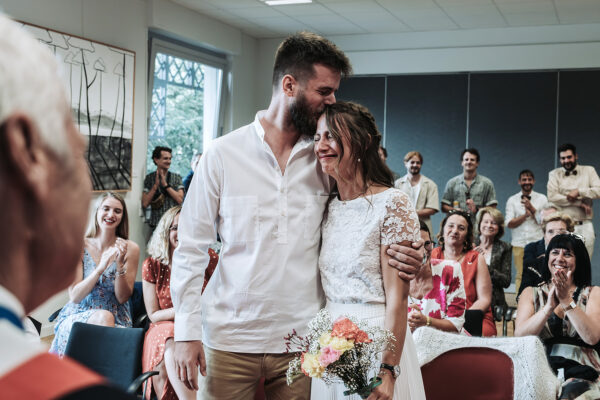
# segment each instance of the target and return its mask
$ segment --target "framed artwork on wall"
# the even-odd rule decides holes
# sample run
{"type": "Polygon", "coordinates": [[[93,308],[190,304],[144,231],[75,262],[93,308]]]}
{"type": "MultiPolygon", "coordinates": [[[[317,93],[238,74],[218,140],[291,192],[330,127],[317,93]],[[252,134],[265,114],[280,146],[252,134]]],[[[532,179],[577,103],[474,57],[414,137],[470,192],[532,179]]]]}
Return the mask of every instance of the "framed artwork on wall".
{"type": "Polygon", "coordinates": [[[107,44],[19,21],[25,29],[50,49],[61,66],[74,120],[79,129],[88,139],[86,155],[94,191],[131,191],[132,174],[133,119],[135,78],[135,52],[107,44]]]}

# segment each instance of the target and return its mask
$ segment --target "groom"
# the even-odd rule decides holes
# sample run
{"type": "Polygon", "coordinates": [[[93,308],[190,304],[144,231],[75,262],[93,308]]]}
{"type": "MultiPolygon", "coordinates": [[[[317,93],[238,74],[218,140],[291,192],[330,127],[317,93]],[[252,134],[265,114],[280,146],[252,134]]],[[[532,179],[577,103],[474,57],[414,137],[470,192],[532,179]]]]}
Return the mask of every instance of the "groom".
{"type": "MultiPolygon", "coordinates": [[[[286,354],[283,337],[295,329],[302,332],[323,304],[318,268],[321,219],[331,187],[330,179],[318,168],[313,149],[313,137],[318,119],[327,104],[334,103],[341,77],[351,74],[351,65],[346,55],[331,42],[315,34],[304,32],[288,37],[279,47],[275,57],[272,98],[267,110],[258,112],[252,123],[215,140],[202,157],[200,167],[194,177],[181,214],[178,236],[180,244],[174,254],[171,289],[175,312],[175,360],[179,377],[190,388],[198,389],[197,366],[205,377],[200,395],[204,399],[252,399],[259,379],[265,376],[265,391],[268,398],[285,399],[309,399],[310,380],[305,377],[287,386],[285,373],[292,355],[286,354]],[[208,245],[216,240],[217,231],[223,243],[220,262],[203,296],[199,297],[203,282],[205,268],[209,260],[208,245]]],[[[422,254],[419,243],[417,250],[395,245],[390,265],[398,269],[402,278],[410,279],[421,264],[422,254]]]]}

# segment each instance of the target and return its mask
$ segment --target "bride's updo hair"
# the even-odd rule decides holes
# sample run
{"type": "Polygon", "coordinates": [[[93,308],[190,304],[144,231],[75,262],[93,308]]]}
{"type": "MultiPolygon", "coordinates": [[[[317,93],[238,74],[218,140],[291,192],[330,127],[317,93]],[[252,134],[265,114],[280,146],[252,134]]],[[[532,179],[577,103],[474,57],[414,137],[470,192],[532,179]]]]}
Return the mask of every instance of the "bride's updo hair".
{"type": "Polygon", "coordinates": [[[359,170],[364,178],[365,185],[364,190],[366,191],[368,184],[376,184],[388,187],[394,187],[392,172],[378,154],[382,136],[378,130],[373,116],[366,107],[356,103],[339,101],[325,107],[325,116],[330,135],[338,145],[340,149],[339,160],[343,157],[345,150],[349,150],[351,154],[351,159],[355,170],[359,170]],[[344,149],[341,137],[345,137],[350,145],[350,149],[344,149]]]}

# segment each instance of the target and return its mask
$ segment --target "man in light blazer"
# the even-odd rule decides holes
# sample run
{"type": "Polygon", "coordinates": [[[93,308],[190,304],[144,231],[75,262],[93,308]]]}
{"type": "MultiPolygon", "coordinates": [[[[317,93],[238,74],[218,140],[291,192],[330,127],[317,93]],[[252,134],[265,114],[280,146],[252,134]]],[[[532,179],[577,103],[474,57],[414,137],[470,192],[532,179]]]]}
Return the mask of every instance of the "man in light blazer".
{"type": "Polygon", "coordinates": [[[438,207],[439,203],[438,187],[433,181],[420,173],[423,162],[423,157],[421,153],[417,151],[410,151],[405,155],[404,160],[407,174],[395,181],[395,187],[406,193],[410,198],[420,219],[425,222],[431,232],[434,232],[432,228],[430,217],[439,211],[438,207]]]}

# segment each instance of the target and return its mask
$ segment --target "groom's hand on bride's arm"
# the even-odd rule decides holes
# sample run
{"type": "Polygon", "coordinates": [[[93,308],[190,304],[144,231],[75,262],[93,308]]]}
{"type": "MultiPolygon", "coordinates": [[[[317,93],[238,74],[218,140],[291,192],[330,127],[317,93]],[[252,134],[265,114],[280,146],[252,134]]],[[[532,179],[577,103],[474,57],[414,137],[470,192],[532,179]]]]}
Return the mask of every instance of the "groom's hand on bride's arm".
{"type": "Polygon", "coordinates": [[[398,270],[399,277],[408,281],[413,280],[421,267],[423,261],[425,249],[423,239],[416,242],[411,242],[405,241],[398,244],[392,244],[387,251],[387,253],[390,257],[388,262],[390,266],[398,270]]]}
{"type": "Polygon", "coordinates": [[[200,373],[204,376],[206,376],[206,363],[202,341],[198,340],[194,341],[176,341],[174,345],[173,357],[174,359],[176,372],[179,379],[189,390],[198,390],[198,365],[200,368],[200,373]]]}

